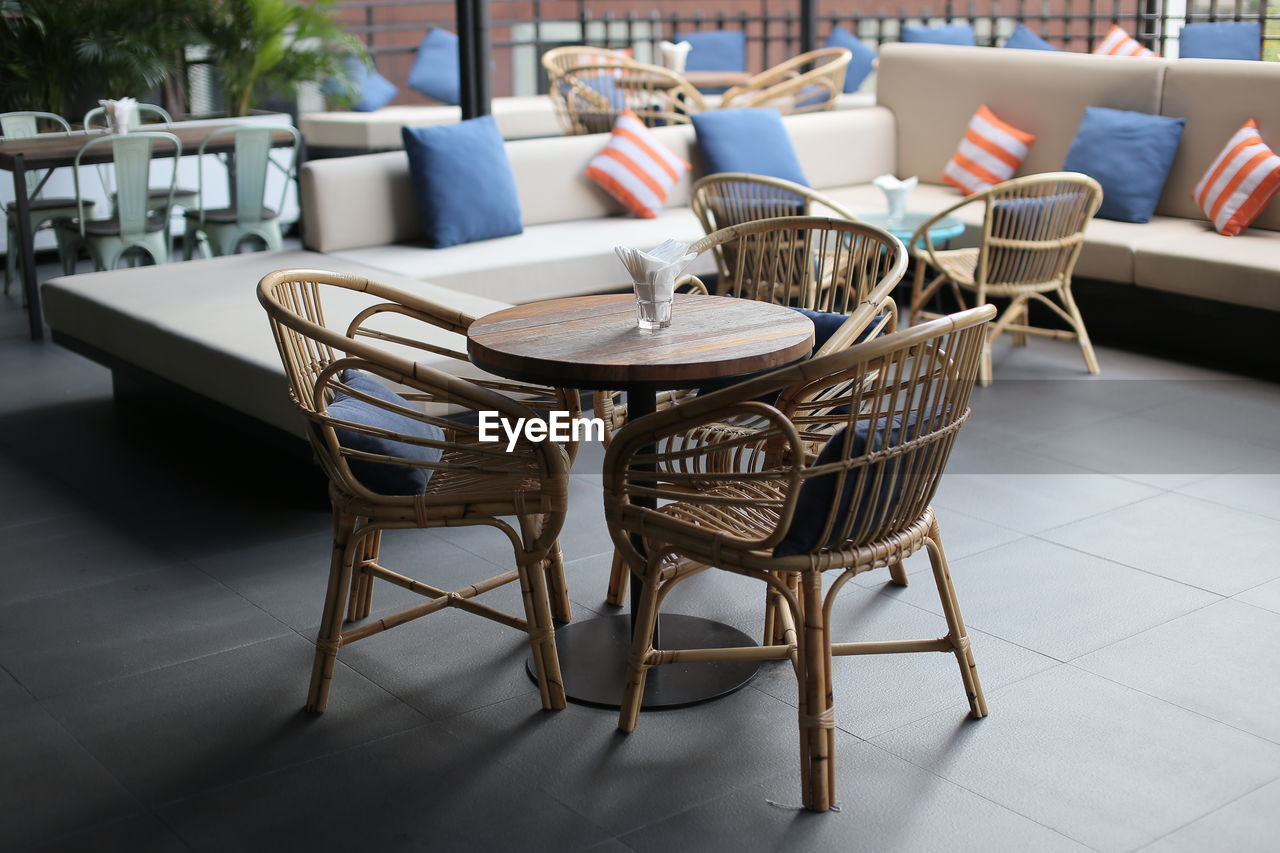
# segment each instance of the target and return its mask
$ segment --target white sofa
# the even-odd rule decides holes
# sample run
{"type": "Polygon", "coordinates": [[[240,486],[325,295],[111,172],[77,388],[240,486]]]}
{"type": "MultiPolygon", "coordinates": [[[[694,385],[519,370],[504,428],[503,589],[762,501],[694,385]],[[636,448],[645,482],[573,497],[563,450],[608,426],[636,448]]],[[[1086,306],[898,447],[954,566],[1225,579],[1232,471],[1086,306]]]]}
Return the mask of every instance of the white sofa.
{"type": "MultiPolygon", "coordinates": [[[[352,271],[409,288],[476,315],[513,303],[623,288],[629,283],[612,251],[614,244],[652,245],[667,237],[695,239],[702,233],[687,205],[691,180],[701,172],[690,127],[669,127],[655,132],[696,167],[675,188],[662,215],[652,220],[630,218],[610,197],[580,175],[585,164],[607,141],[603,135],[509,141],[506,148],[516,180],[525,231],[519,235],[435,251],[416,241],[419,228],[404,151],[309,162],[301,174],[306,251],[251,255],[172,266],[122,270],[55,279],[44,285],[45,314],[56,338],[114,366],[126,366],[176,384],[276,426],[298,431],[285,402],[282,375],[253,290],[262,273],[281,267],[310,266],[352,271]]],[[[922,177],[912,207],[936,211],[960,198],[956,191],[935,182],[979,103],[1037,136],[1022,173],[1059,169],[1086,104],[1187,116],[1187,130],[1154,221],[1143,225],[1094,220],[1077,274],[1126,286],[1172,291],[1273,312],[1280,311],[1280,203],[1274,203],[1247,233],[1229,239],[1213,232],[1189,198],[1190,189],[1231,134],[1249,117],[1256,118],[1266,139],[1280,149],[1280,64],[1203,60],[1147,60],[926,45],[887,45],[880,58],[878,107],[787,117],[786,124],[809,182],[857,210],[881,210],[884,202],[868,181],[885,171],[922,177]]],[[[960,217],[976,227],[978,211],[968,209],[960,217]]]]}

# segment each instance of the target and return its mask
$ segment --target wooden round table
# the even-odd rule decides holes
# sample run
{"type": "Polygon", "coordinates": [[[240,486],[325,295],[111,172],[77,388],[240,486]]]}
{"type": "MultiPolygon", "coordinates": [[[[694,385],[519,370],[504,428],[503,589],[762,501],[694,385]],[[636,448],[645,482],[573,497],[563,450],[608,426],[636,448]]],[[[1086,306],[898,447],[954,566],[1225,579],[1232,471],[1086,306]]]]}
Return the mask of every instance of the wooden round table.
{"type": "MultiPolygon", "coordinates": [[[[745,299],[676,294],[670,327],[657,330],[638,329],[634,295],[622,294],[560,299],[517,306],[479,318],[468,329],[468,353],[474,364],[499,376],[553,386],[627,392],[629,418],[638,418],[655,411],[657,392],[679,388],[704,388],[727,384],[801,360],[813,349],[814,329],[810,319],[785,307],[745,299]]],[[[624,614],[575,622],[557,629],[557,645],[566,695],[575,702],[617,708],[622,695],[632,619],[624,614]]],[[[648,673],[642,708],[678,707],[717,698],[741,688],[755,676],[759,661],[691,663],[656,667],[648,673]]],[[[658,633],[672,648],[710,648],[753,645],[754,640],[731,626],[702,618],[675,614],[661,615],[653,645],[659,646],[658,633]]],[[[640,596],[638,580],[633,575],[630,601],[633,609],[640,596]]]]}

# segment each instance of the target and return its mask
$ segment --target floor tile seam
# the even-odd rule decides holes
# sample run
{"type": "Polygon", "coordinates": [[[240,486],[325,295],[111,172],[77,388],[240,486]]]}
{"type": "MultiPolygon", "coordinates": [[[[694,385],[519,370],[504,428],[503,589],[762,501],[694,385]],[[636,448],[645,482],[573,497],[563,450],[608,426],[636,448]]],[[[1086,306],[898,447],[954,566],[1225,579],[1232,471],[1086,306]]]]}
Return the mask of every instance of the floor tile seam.
{"type": "Polygon", "coordinates": [[[1072,666],[1082,658],[1105,650],[1117,644],[1134,638],[1148,632],[1226,601],[1232,600],[1232,598],[1215,593],[1210,593],[1217,596],[1217,599],[1195,607],[1184,612],[1174,615],[1103,645],[1061,661],[1072,666]]]}
{"type": "MultiPolygon", "coordinates": [[[[1178,489],[1171,490],[1175,494],[1193,501],[1209,504],[1213,506],[1225,509],[1252,517],[1268,521],[1280,527],[1280,519],[1248,509],[1234,505],[1228,504],[1209,498],[1178,491],[1185,486],[1178,489]]],[[[1233,471],[1226,474],[1209,476],[1225,476],[1232,475],[1233,471]]],[[[1272,474],[1268,476],[1278,476],[1272,474]]],[[[1195,484],[1186,484],[1190,486],[1195,484]]]]}
{"type": "Polygon", "coordinates": [[[26,685],[22,683],[14,673],[0,661],[0,671],[9,677],[15,685],[27,695],[29,701],[34,702],[39,702],[39,700],[30,690],[26,685]]]}
{"type": "MultiPolygon", "coordinates": [[[[1012,528],[1002,527],[1002,529],[1018,534],[1018,538],[1005,542],[995,544],[958,556],[951,554],[946,554],[948,565],[986,554],[997,549],[1012,546],[1026,539],[1035,537],[1035,534],[1020,532],[1012,528]]],[[[931,573],[931,562],[907,574],[921,574],[927,571],[931,573]]],[[[923,546],[909,556],[925,553],[925,561],[928,559],[926,550],[923,546]]],[[[946,547],[944,535],[943,542],[944,552],[946,547]]],[[[1001,526],[993,522],[986,522],[994,525],[1001,526]]],[[[861,574],[868,574],[871,572],[862,572],[861,574]]],[[[874,569],[870,571],[879,571],[879,569],[874,569]]],[[[863,589],[872,589],[864,586],[863,589]]],[[[887,586],[887,582],[881,586],[887,586]]],[[[953,511],[947,510],[948,514],[953,511]]],[[[975,519],[981,521],[985,519],[975,519]]],[[[941,520],[939,522],[941,528],[941,520]]]]}
{"type": "MultiPolygon", "coordinates": [[[[337,749],[287,762],[275,767],[247,775],[221,781],[209,786],[169,799],[157,799],[154,806],[158,818],[164,820],[162,812],[191,801],[199,799],[251,781],[271,777],[310,764],[374,745],[391,738],[411,733],[432,725],[432,721],[425,719],[417,724],[383,734],[361,742],[347,745],[337,749]]],[[[186,842],[186,838],[177,829],[173,830],[186,842]]]]}
{"type": "Polygon", "coordinates": [[[286,632],[267,636],[190,657],[139,670],[115,677],[76,685],[49,695],[36,697],[38,702],[47,703],[61,699],[77,692],[116,684],[132,679],[163,672],[174,667],[181,666],[205,660],[221,654],[238,651],[287,636],[286,632]]]}
{"type": "MultiPolygon", "coordinates": [[[[949,515],[953,514],[965,517],[970,520],[996,527],[1003,531],[1007,531],[1022,536],[1028,535],[1007,525],[981,517],[972,513],[959,509],[944,507],[946,514],[949,515]]],[[[935,519],[936,517],[941,527],[943,519],[939,518],[932,501],[930,502],[929,508],[934,511],[935,519]]],[[[983,551],[990,549],[984,548],[983,551]]],[[[954,559],[962,559],[958,557],[954,559]]]]}
{"type": "MultiPolygon", "coordinates": [[[[923,721],[959,708],[967,707],[967,702],[959,703],[940,709],[917,720],[894,727],[866,740],[890,751],[879,742],[886,736],[923,721]]],[[[1029,673],[993,688],[989,690],[984,689],[984,696],[995,696],[1031,678],[1040,676],[1067,665],[1065,662],[1055,661],[1054,665],[1042,670],[1029,673]]],[[[981,662],[978,660],[979,678],[981,675],[981,662]]]]}
{"type": "Polygon", "coordinates": [[[931,768],[919,764],[904,756],[897,754],[883,745],[869,740],[870,745],[893,758],[904,762],[944,782],[983,800],[1003,811],[1013,814],[1086,849],[1100,852],[1098,848],[1055,827],[1049,825],[1007,804],[994,799],[954,779],[949,778],[931,768]]]}
{"type": "MultiPolygon", "coordinates": [[[[1220,600],[1229,598],[1238,593],[1223,593],[1174,578],[1171,578],[1112,557],[1088,551],[1078,546],[1046,538],[1040,534],[1033,534],[1032,537],[1045,543],[1072,551],[1082,555],[1128,569],[1194,590],[1215,596],[1220,600]]],[[[1268,583],[1277,578],[1273,578],[1263,582],[1268,583]]]]}
{"type": "Polygon", "coordinates": [[[1233,799],[1209,810],[1186,822],[1133,850],[1132,853],[1140,853],[1158,842],[1183,830],[1190,826],[1223,810],[1237,802],[1280,780],[1280,775],[1276,778],[1266,781],[1233,799]]]}
{"type": "Polygon", "coordinates": [[[184,559],[177,558],[172,562],[166,561],[161,565],[143,569],[134,572],[48,591],[19,597],[0,597],[0,608],[25,605],[37,602],[43,602],[56,597],[91,591],[113,583],[139,578],[146,575],[172,571],[176,569],[189,569],[193,567],[184,559]]]}
{"type": "MultiPolygon", "coordinates": [[[[1145,501],[1152,500],[1165,495],[1169,492],[1158,487],[1125,479],[1124,482],[1141,486],[1152,489],[1154,493],[1115,505],[1106,507],[1060,524],[1055,524],[1030,531],[1025,535],[1039,537],[1046,533],[1065,527],[1134,506],[1145,501]]],[[[1106,476],[1113,479],[1123,479],[1119,475],[1109,474],[1099,474],[1093,476],[1106,476]]]]}
{"type": "Polygon", "coordinates": [[[1134,692],[1155,700],[1163,704],[1189,713],[1209,722],[1224,726],[1245,735],[1271,745],[1280,747],[1280,741],[1269,737],[1252,732],[1226,721],[1218,719],[1202,711],[1186,707],[1173,700],[1153,694],[1141,688],[1128,684],[1108,675],[1084,667],[1068,660],[1066,665],[1086,674],[1103,679],[1117,686],[1134,692]]]}
{"type": "MultiPolygon", "coordinates": [[[[460,737],[459,730],[450,724],[464,717],[522,697],[540,696],[540,690],[531,680],[529,686],[525,691],[493,700],[471,708],[444,716],[431,718],[431,721],[444,727],[447,732],[456,737],[460,737]]],[[[566,699],[567,705],[573,703],[566,699]]],[[[402,699],[402,701],[408,702],[410,700],[402,699]]]]}
{"type": "MultiPolygon", "coordinates": [[[[1229,596],[1226,600],[1232,601],[1239,604],[1247,606],[1273,616],[1280,615],[1277,611],[1273,610],[1261,605],[1238,598],[1240,596],[1252,591],[1259,587],[1253,587],[1233,596],[1229,596]]],[[[1265,582],[1258,586],[1263,586],[1275,582],[1274,580],[1265,582]]]]}
{"type": "MultiPolygon", "coordinates": [[[[183,849],[189,850],[193,849],[186,839],[178,835],[172,826],[147,806],[143,803],[144,811],[122,816],[113,817],[65,832],[60,832],[50,837],[43,838],[35,843],[43,845],[67,841],[85,833],[103,829],[141,817],[152,817],[170,832],[183,849]]],[[[38,848],[30,847],[23,849],[34,850],[38,848]]]]}

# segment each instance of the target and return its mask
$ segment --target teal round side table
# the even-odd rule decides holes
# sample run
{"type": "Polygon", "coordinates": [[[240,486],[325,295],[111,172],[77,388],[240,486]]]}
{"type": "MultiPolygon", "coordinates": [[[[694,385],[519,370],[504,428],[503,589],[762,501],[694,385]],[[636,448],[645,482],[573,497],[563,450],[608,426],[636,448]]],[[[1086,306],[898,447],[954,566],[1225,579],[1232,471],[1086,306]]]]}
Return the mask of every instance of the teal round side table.
{"type": "MultiPolygon", "coordinates": [[[[893,227],[888,226],[888,213],[878,213],[860,214],[861,221],[882,228],[904,242],[909,241],[919,227],[933,216],[933,214],[908,212],[904,215],[900,222],[895,223],[893,227]]],[[[929,229],[930,240],[937,246],[963,234],[966,226],[956,218],[948,216],[940,219],[929,229]]],[[[922,241],[917,241],[915,248],[924,248],[922,241]]]]}

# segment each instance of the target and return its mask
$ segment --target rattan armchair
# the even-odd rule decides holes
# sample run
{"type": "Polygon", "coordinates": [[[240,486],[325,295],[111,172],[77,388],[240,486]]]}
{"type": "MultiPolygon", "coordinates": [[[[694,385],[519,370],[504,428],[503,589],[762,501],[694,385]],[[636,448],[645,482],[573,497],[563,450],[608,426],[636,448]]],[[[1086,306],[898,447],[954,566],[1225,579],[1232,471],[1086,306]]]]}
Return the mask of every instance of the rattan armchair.
{"type": "Polygon", "coordinates": [[[762,72],[741,85],[730,88],[724,93],[720,108],[770,107],[789,114],[833,110],[836,106],[838,96],[843,90],[846,71],[853,55],[847,48],[827,47],[801,54],[762,72]]]}
{"type": "MultiPolygon", "coordinates": [[[[849,317],[814,354],[815,358],[846,349],[861,337],[896,329],[897,309],[891,294],[905,273],[908,258],[905,246],[888,232],[867,224],[822,217],[783,217],[749,222],[716,231],[694,244],[690,251],[714,253],[719,271],[715,294],[764,301],[821,312],[845,315],[849,317]]],[[[607,437],[626,423],[626,410],[615,393],[601,391],[594,395],[595,414],[605,420],[607,437]]],[[[615,554],[605,601],[618,606],[626,599],[626,570],[620,556],[615,554]]],[[[659,409],[698,393],[675,390],[659,397],[659,409]]],[[[706,291],[705,285],[692,275],[682,281],[692,289],[706,291]]]]}
{"type": "Polygon", "coordinates": [[[567,509],[570,453],[556,443],[519,441],[509,453],[503,443],[480,443],[476,412],[493,411],[508,419],[534,417],[530,404],[578,413],[576,393],[479,378],[473,381],[421,364],[405,353],[423,351],[467,361],[457,344],[472,318],[402,291],[357,276],[314,270],[280,270],[263,278],[257,294],[269,317],[288,380],[291,399],[304,418],[315,453],[329,480],[334,519],[334,547],[307,708],[315,713],[325,709],[338,651],[342,646],[451,606],[528,633],[543,708],[562,709],[564,702],[552,620],[570,616],[557,540],[567,509]],[[382,534],[392,530],[479,525],[495,528],[514,548],[515,568],[452,592],[387,568],[378,561],[382,534]],[[343,630],[343,620],[366,620],[372,609],[373,580],[386,581],[426,597],[425,603],[343,630]],[[521,618],[474,600],[479,595],[518,580],[525,608],[521,618]],[[429,473],[425,486],[392,495],[369,487],[373,468],[384,474],[429,473]],[[374,414],[391,414],[402,428],[375,424],[330,412],[337,394],[364,402],[374,414]],[[359,386],[362,373],[398,386],[403,401],[388,400],[359,386]],[[369,449],[367,438],[392,443],[369,449]]]}
{"type": "Polygon", "coordinates": [[[541,63],[548,79],[548,94],[565,133],[571,135],[578,133],[568,113],[566,97],[568,89],[562,82],[564,72],[569,68],[585,65],[607,64],[616,66],[629,64],[633,62],[629,51],[616,50],[585,45],[567,45],[548,50],[541,56],[541,63]]]}
{"type": "Polygon", "coordinates": [[[723,172],[705,176],[694,183],[691,189],[691,207],[707,235],[720,229],[752,221],[779,217],[820,215],[853,220],[859,219],[849,209],[822,193],[804,185],[768,176],[737,172],[723,172]]]}
{"type": "Polygon", "coordinates": [[[798,680],[801,779],[804,807],[821,811],[832,807],[835,786],[833,656],[939,651],[956,655],[972,717],[986,716],[986,705],[931,503],[957,433],[969,415],[968,401],[982,352],[984,327],[996,311],[984,306],[888,335],[684,402],[625,425],[612,442],[604,463],[605,514],[616,547],[643,582],[618,727],[626,733],[635,727],[648,669],[662,664],[722,660],[791,660],[798,680]],[[846,643],[832,640],[832,606],[841,589],[856,574],[887,566],[897,583],[907,583],[900,561],[922,548],[928,551],[948,630],[942,638],[846,643]],[[652,634],[663,600],[679,582],[712,567],[763,581],[767,590],[763,646],[725,649],[654,649],[652,634]],[[728,418],[744,425],[736,434],[704,429],[728,418]],[[781,392],[776,407],[756,401],[769,392],[781,392]],[[825,447],[815,459],[806,446],[815,441],[825,447]],[[642,506],[637,497],[662,504],[658,510],[642,506]],[[823,573],[837,573],[824,593],[823,573]]]}
{"type": "Polygon", "coordinates": [[[651,127],[691,123],[691,115],[705,111],[707,106],[702,94],[678,73],[662,67],[637,63],[600,62],[573,66],[563,70],[554,88],[566,133],[572,135],[610,132],[618,116],[629,110],[635,113],[644,124],[651,127]]]}
{"type": "Polygon", "coordinates": [[[1099,366],[1083,320],[1071,292],[1071,277],[1084,241],[1085,230],[1101,203],[1102,189],[1094,179],[1079,173],[1060,172],[1039,174],[1013,179],[967,197],[922,224],[911,241],[917,262],[910,304],[911,323],[936,315],[923,310],[937,290],[948,284],[962,308],[966,303],[963,291],[973,292],[975,304],[985,304],[990,298],[1004,298],[1010,301],[989,331],[980,370],[980,383],[989,384],[992,378],[991,345],[1003,332],[1012,332],[1015,344],[1025,344],[1027,334],[1078,341],[1089,374],[1099,374],[1099,366]],[[929,237],[933,222],[970,203],[985,206],[980,247],[940,251],[929,237]],[[1068,326],[1068,330],[1030,326],[1028,309],[1032,301],[1045,305],[1068,326]],[[930,269],[935,275],[925,284],[930,269]]]}

